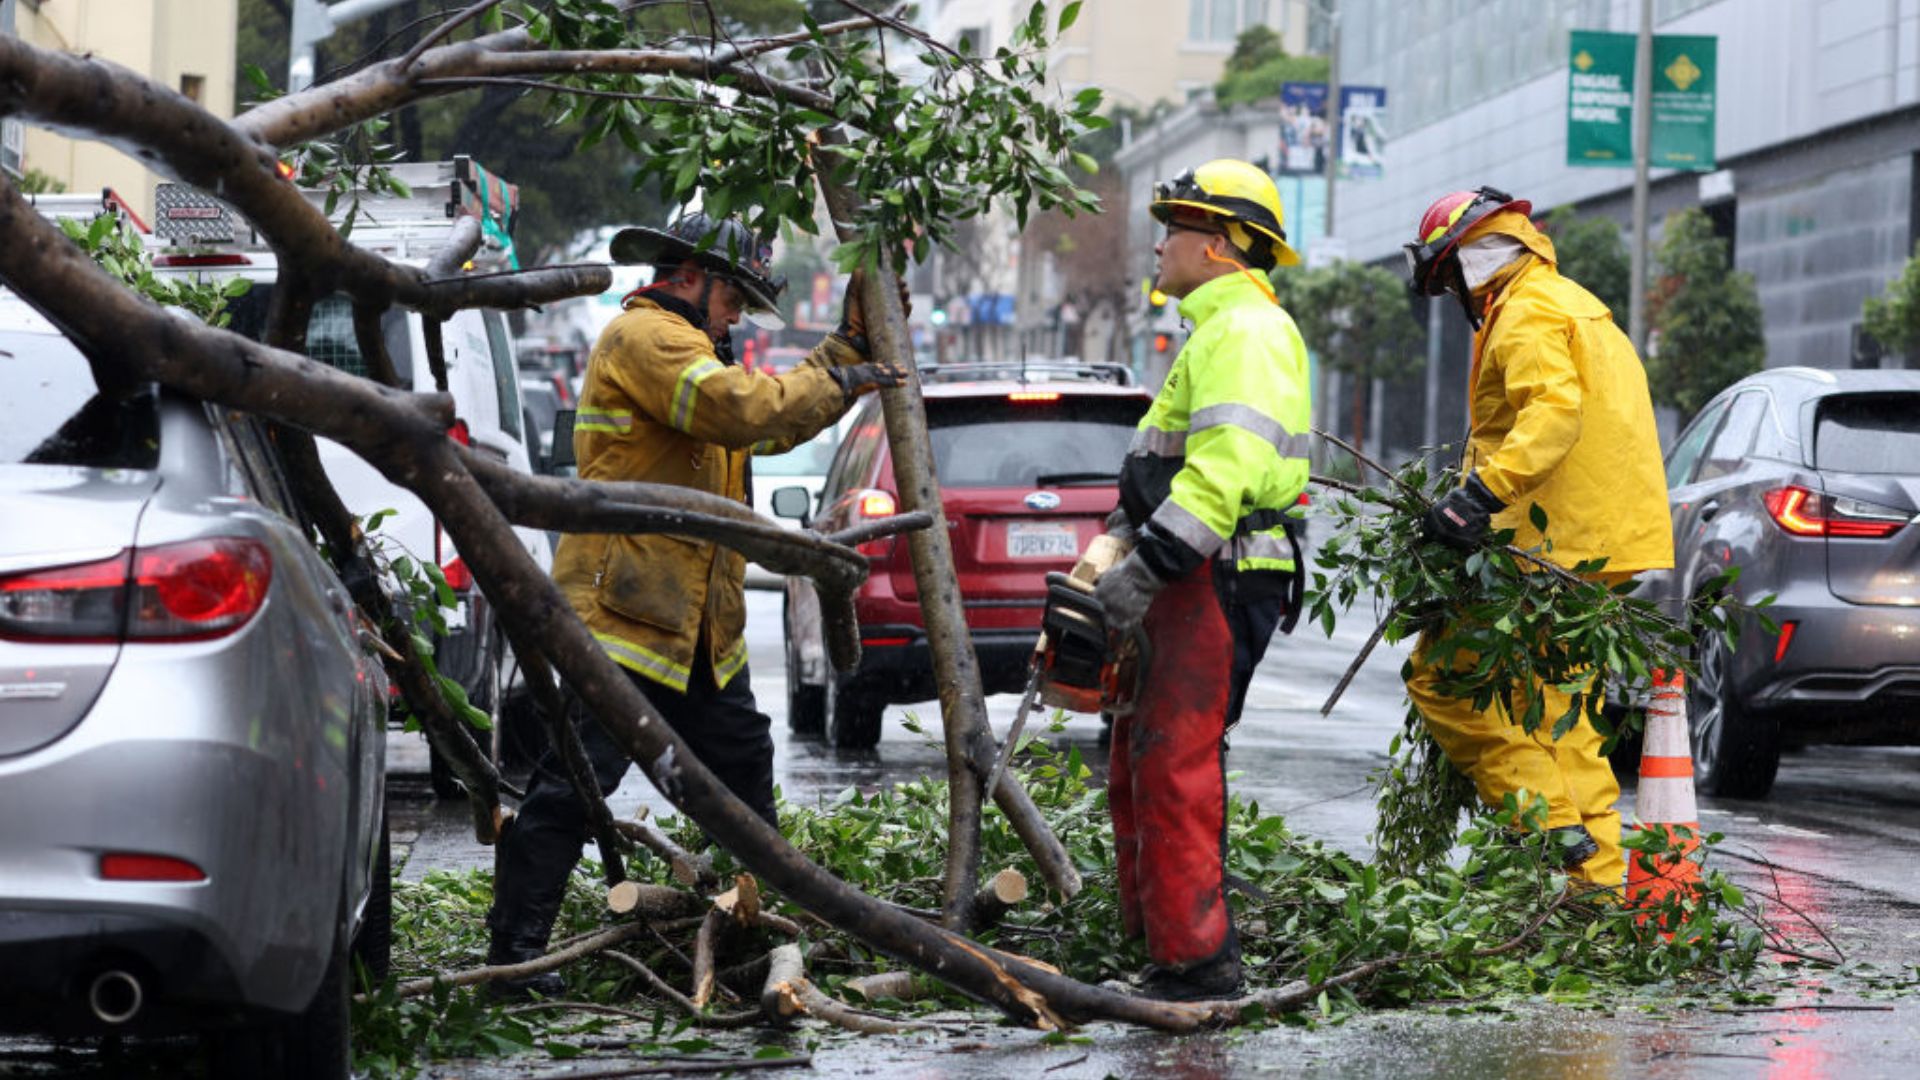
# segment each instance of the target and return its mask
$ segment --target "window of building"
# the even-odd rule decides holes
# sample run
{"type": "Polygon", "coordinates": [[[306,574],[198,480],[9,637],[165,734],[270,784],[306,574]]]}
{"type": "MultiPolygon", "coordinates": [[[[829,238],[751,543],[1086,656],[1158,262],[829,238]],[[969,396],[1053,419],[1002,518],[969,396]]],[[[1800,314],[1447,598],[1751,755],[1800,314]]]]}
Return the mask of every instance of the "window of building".
{"type": "Polygon", "coordinates": [[[1266,23],[1268,14],[1268,0],[1190,0],[1188,40],[1192,42],[1231,44],[1242,30],[1252,26],[1266,23]]]}
{"type": "Polygon", "coordinates": [[[203,98],[205,85],[205,77],[197,74],[181,74],[179,82],[179,88],[182,95],[195,103],[204,104],[203,98]]]}

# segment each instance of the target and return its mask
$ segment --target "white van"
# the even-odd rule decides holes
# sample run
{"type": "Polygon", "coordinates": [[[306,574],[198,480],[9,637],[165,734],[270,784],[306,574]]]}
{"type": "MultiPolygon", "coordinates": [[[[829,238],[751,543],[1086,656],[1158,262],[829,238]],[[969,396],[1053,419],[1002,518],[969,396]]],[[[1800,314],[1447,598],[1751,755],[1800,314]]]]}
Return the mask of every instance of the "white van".
{"type": "MultiPolygon", "coordinates": [[[[439,566],[456,595],[456,608],[446,613],[447,633],[434,644],[437,668],[463,685],[471,702],[482,711],[497,715],[508,652],[488,605],[452,544],[422,502],[353,452],[327,439],[318,439],[324,469],[350,511],[363,519],[391,510],[372,536],[388,560],[407,557],[439,566]]],[[[456,422],[449,435],[525,474],[533,471],[529,446],[539,439],[521,402],[517,365],[503,313],[491,310],[462,310],[444,324],[442,334],[448,391],[455,403],[456,422]]],[[[155,274],[188,275],[207,282],[246,278],[255,286],[229,303],[233,330],[254,338],[262,337],[278,262],[233,210],[194,189],[163,184],[157,196],[155,274]]],[[[412,189],[411,198],[365,197],[351,240],[360,246],[409,264],[425,265],[451,232],[454,216],[462,212],[459,194],[484,172],[461,160],[396,168],[412,189]]],[[[354,335],[351,303],[343,293],[317,301],[308,324],[307,354],[317,361],[360,376],[370,374],[354,335]]],[[[382,316],[385,344],[401,381],[419,392],[436,392],[421,315],[395,308],[382,316]]],[[[544,531],[514,529],[530,557],[545,571],[551,570],[551,545],[544,531]]],[[[445,799],[459,794],[453,775],[434,754],[431,777],[436,794],[445,799]]],[[[476,257],[474,265],[487,270],[500,263],[497,247],[476,257]]],[[[477,731],[483,746],[498,742],[477,731]]]]}

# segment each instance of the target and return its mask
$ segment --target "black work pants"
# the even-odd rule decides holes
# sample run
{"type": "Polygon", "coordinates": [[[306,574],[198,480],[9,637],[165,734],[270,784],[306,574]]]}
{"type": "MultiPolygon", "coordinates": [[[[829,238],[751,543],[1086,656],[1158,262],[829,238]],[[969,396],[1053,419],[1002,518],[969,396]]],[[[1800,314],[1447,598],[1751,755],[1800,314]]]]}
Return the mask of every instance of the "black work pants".
{"type": "MultiPolygon", "coordinates": [[[[487,921],[496,946],[526,952],[544,949],[570,874],[580,858],[588,831],[586,810],[570,782],[557,749],[549,746],[538,761],[517,815],[496,850],[495,902],[487,921]]],[[[695,660],[687,691],[682,693],[628,671],[629,677],[696,757],[754,811],[777,825],[773,797],[773,751],[769,717],[757,710],[746,665],[722,688],[716,687],[704,642],[695,660]]],[[[632,760],[586,712],[582,704],[570,697],[570,714],[603,795],[616,791],[632,760]]]]}

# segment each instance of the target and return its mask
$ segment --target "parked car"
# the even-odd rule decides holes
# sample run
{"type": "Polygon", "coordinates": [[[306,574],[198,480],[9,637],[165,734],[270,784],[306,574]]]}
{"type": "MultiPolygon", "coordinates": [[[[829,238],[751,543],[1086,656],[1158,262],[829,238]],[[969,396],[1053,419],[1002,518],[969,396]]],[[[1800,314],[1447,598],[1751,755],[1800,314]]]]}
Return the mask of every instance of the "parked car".
{"type": "Polygon", "coordinates": [[[551,457],[552,438],[557,415],[560,410],[575,408],[574,395],[565,375],[558,371],[532,373],[523,367],[519,378],[520,394],[529,454],[536,472],[545,472],[551,457]]]}
{"type": "MultiPolygon", "coordinates": [[[[372,539],[387,560],[406,558],[438,567],[455,593],[456,606],[445,614],[447,631],[434,641],[437,670],[459,682],[471,702],[485,713],[499,710],[502,677],[511,667],[507,645],[487,601],[444,530],[422,501],[347,448],[322,438],[316,441],[322,464],[349,511],[364,518],[390,510],[372,539]]],[[[448,435],[515,470],[531,474],[540,447],[522,402],[520,373],[502,312],[491,310],[456,311],[442,326],[447,391],[453,398],[456,420],[448,435]]],[[[156,228],[163,234],[178,230],[170,214],[183,213],[191,234],[153,247],[156,275],[219,282],[242,278],[254,283],[249,291],[231,301],[232,329],[255,339],[263,336],[278,263],[272,250],[247,238],[247,229],[230,208],[194,190],[162,184],[156,228]],[[199,238],[208,233],[235,239],[212,241],[199,238]]],[[[382,199],[377,224],[364,221],[353,231],[354,243],[398,260],[424,264],[452,231],[445,206],[462,182],[447,162],[405,166],[414,194],[389,206],[382,199]]],[[[344,294],[332,294],[315,302],[308,324],[307,354],[322,363],[360,376],[370,374],[354,330],[352,304],[344,294]]],[[[389,308],[380,321],[384,345],[402,382],[420,392],[436,391],[421,315],[389,308]]],[[[528,555],[543,571],[551,568],[552,542],[542,530],[514,529],[528,555]]],[[[438,753],[430,753],[430,782],[437,797],[452,798],[461,792],[457,781],[438,753]]],[[[474,732],[482,744],[500,753],[497,733],[474,732]]]]}
{"type": "Polygon", "coordinates": [[[351,958],[384,974],[391,922],[384,784],[386,677],[362,646],[348,593],[291,517],[291,499],[263,431],[247,416],[142,387],[99,393],[82,352],[18,299],[0,295],[0,868],[0,1030],[95,1034],[208,1029],[216,1076],[346,1077],[351,958]]]}
{"type": "MultiPolygon", "coordinates": [[[[1104,518],[1118,503],[1116,475],[1136,426],[1152,397],[1126,381],[1124,369],[1060,368],[1048,382],[1019,381],[1017,370],[976,365],[955,376],[952,369],[927,373],[923,388],[934,460],[950,532],[963,607],[987,694],[1016,691],[1023,687],[1044,604],[1046,572],[1070,570],[1080,551],[1104,529],[1104,518]]],[[[875,746],[885,705],[930,700],[937,695],[907,540],[888,538],[861,545],[873,570],[855,597],[864,654],[856,672],[833,674],[826,660],[817,597],[805,578],[787,581],[785,607],[789,724],[798,733],[824,732],[833,746],[858,748],[875,746]]],[[[897,512],[897,488],[878,400],[871,397],[859,408],[827,474],[812,528],[830,532],[897,512]]]]}
{"type": "Polygon", "coordinates": [[[1696,781],[1708,794],[1763,798],[1773,785],[1783,745],[1802,743],[1920,743],[1920,483],[1920,372],[1780,368],[1743,378],[1709,402],[1677,438],[1666,460],[1677,564],[1672,572],[1645,575],[1641,593],[1660,598],[1673,616],[1684,617],[1684,605],[1727,567],[1741,570],[1732,595],[1747,604],[1774,595],[1766,614],[1779,624],[1777,635],[1748,618],[1734,651],[1717,635],[1702,635],[1695,648],[1700,671],[1688,689],[1696,781]]]}
{"type": "MultiPolygon", "coordinates": [[[[790,487],[802,487],[807,493],[809,506],[815,506],[825,483],[827,471],[855,413],[850,411],[840,422],[822,431],[813,439],[782,454],[754,456],[752,460],[752,505],[756,512],[782,521],[795,530],[800,527],[798,520],[780,518],[773,511],[772,492],[790,487]]],[[[785,579],[749,561],[746,570],[745,583],[748,588],[780,589],[785,579]]]]}

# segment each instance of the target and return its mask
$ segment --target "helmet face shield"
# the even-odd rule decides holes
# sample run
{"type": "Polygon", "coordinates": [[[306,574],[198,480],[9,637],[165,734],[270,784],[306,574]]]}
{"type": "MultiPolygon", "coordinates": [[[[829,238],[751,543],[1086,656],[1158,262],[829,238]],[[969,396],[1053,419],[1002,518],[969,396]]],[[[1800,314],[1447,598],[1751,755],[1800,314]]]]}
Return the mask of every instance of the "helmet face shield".
{"type": "MultiPolygon", "coordinates": [[[[1433,225],[1423,236],[1403,246],[1411,290],[1421,295],[1436,296],[1445,294],[1452,283],[1451,276],[1440,272],[1449,259],[1456,254],[1459,242],[1479,221],[1506,208],[1530,214],[1531,204],[1489,186],[1483,186],[1473,193],[1470,199],[1451,209],[1443,220],[1433,225]]],[[[1427,212],[1430,219],[1439,208],[1437,204],[1427,212]]]]}

